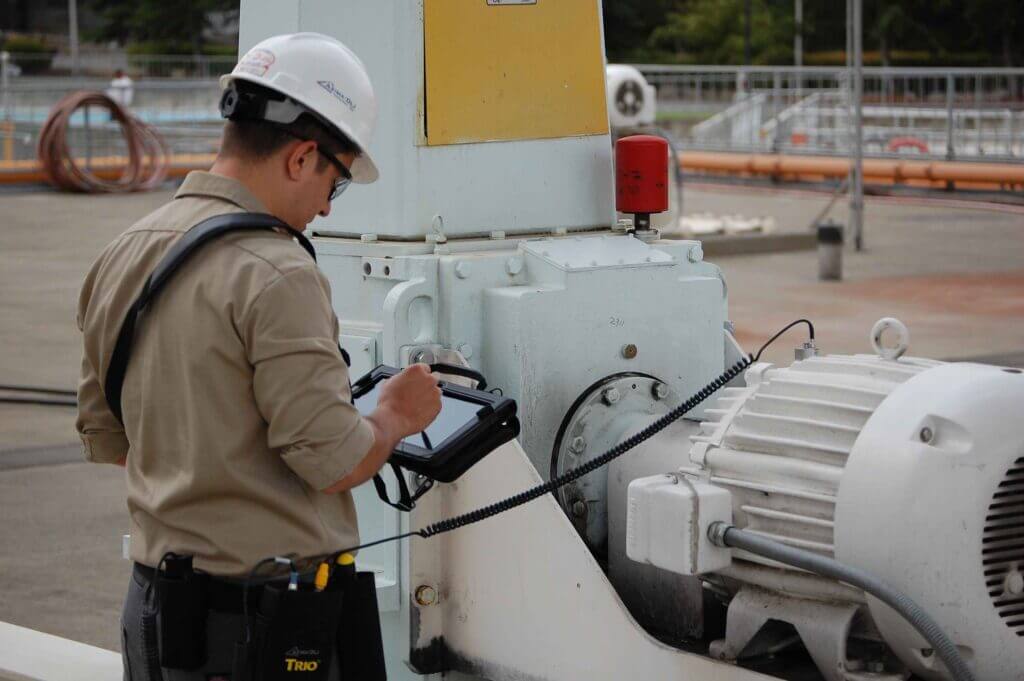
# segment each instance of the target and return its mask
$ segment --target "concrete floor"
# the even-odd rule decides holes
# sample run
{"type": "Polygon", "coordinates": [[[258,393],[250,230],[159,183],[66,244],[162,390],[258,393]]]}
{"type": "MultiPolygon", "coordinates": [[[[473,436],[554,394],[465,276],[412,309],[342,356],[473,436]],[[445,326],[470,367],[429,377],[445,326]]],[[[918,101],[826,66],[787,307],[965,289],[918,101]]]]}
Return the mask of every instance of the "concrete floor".
{"type": "MultiPolygon", "coordinates": [[[[1004,356],[1013,361],[1024,348],[1024,210],[1010,208],[995,210],[963,205],[959,202],[929,202],[919,199],[867,198],[865,212],[864,251],[846,248],[843,282],[818,282],[816,252],[802,252],[735,256],[714,261],[722,268],[729,290],[730,316],[736,324],[738,339],[752,350],[787,322],[798,317],[809,317],[814,322],[821,349],[826,352],[870,352],[868,334],[875,321],[884,316],[898,317],[910,328],[911,354],[944,359],[1004,356]]],[[[775,216],[781,229],[803,229],[828,202],[829,196],[796,191],[701,186],[690,190],[686,211],[737,212],[775,216]]],[[[782,343],[765,355],[774,362],[788,359],[791,344],[782,343]]],[[[840,222],[846,222],[846,203],[837,203],[829,215],[840,222]]]]}
{"type": "MultiPolygon", "coordinates": [[[[881,316],[897,316],[910,326],[913,354],[944,358],[985,357],[1019,366],[1024,364],[1024,213],[868,198],[864,252],[846,254],[844,282],[818,283],[814,252],[737,256],[718,260],[729,286],[731,315],[741,340],[750,350],[796,316],[813,318],[821,347],[827,352],[867,352],[869,327],[881,316]]],[[[126,527],[121,469],[80,463],[72,409],[0,405],[0,619],[116,650],[118,611],[129,567],[120,557],[120,541],[126,527]]],[[[77,378],[81,345],[74,319],[78,289],[85,272],[102,247],[135,220],[169,199],[171,191],[119,196],[71,196],[39,191],[0,193],[0,320],[0,383],[74,388],[77,378]]],[[[824,194],[693,185],[687,189],[686,212],[708,211],[775,216],[781,229],[804,229],[829,199],[824,194]]],[[[787,363],[801,330],[769,352],[768,358],[787,363]]],[[[845,222],[845,206],[838,205],[832,215],[845,222]]]]}

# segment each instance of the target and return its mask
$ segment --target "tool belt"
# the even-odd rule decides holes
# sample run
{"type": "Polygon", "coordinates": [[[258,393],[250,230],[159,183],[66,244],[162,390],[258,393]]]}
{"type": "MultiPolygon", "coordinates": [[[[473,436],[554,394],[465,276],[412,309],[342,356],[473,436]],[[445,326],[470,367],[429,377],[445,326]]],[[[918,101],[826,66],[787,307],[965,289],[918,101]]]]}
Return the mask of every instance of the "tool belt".
{"type": "Polygon", "coordinates": [[[273,579],[247,588],[244,581],[220,578],[193,570],[191,556],[175,556],[162,562],[161,571],[135,563],[134,571],[140,582],[153,586],[153,599],[147,598],[143,628],[153,632],[158,642],[153,648],[159,651],[159,668],[197,670],[206,663],[206,622],[209,611],[246,614],[233,655],[233,681],[273,681],[293,679],[325,681],[336,658],[341,680],[387,681],[373,572],[356,572],[354,566],[339,566],[323,591],[306,582],[290,591],[287,579],[273,579]]]}

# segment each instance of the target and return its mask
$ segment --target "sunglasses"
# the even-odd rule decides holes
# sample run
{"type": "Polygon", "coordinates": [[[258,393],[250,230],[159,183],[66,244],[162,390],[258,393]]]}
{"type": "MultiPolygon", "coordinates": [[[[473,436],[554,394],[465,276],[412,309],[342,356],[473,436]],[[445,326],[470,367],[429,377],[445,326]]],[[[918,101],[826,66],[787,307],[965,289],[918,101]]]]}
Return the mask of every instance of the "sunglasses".
{"type": "Polygon", "coordinates": [[[278,129],[292,137],[301,141],[312,141],[317,144],[316,150],[338,170],[340,177],[334,181],[333,185],[328,197],[329,202],[337,199],[349,186],[352,182],[352,176],[350,170],[335,156],[323,150],[315,140],[310,140],[290,132],[290,131],[279,128],[278,129]]]}
{"type": "Polygon", "coordinates": [[[352,176],[350,171],[337,157],[322,150],[318,145],[317,150],[320,154],[335,166],[340,175],[334,182],[330,193],[328,199],[332,201],[338,198],[349,186],[352,182],[352,176]]]}

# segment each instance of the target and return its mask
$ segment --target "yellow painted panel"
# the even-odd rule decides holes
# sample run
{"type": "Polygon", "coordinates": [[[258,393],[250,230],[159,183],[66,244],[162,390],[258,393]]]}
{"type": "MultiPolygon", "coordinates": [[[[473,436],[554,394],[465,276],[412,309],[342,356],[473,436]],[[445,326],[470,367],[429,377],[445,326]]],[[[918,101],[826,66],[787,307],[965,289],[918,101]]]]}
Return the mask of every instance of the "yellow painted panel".
{"type": "Polygon", "coordinates": [[[537,0],[536,4],[512,5],[491,5],[485,0],[424,0],[426,135],[428,146],[490,141],[554,138],[608,133],[599,2],[595,0],[537,0]]]}

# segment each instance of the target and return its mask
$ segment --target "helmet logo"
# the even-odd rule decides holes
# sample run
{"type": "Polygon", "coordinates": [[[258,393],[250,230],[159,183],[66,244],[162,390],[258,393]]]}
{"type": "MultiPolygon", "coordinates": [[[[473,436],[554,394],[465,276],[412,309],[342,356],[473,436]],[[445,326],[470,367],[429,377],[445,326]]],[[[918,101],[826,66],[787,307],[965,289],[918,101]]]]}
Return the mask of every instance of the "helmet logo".
{"type": "Polygon", "coordinates": [[[236,67],[236,71],[244,72],[257,76],[263,76],[275,61],[275,56],[271,51],[263,49],[252,49],[241,60],[236,67]]]}
{"type": "Polygon", "coordinates": [[[337,99],[353,112],[356,110],[356,105],[350,98],[338,89],[332,81],[324,80],[317,81],[318,85],[337,99]]]}

